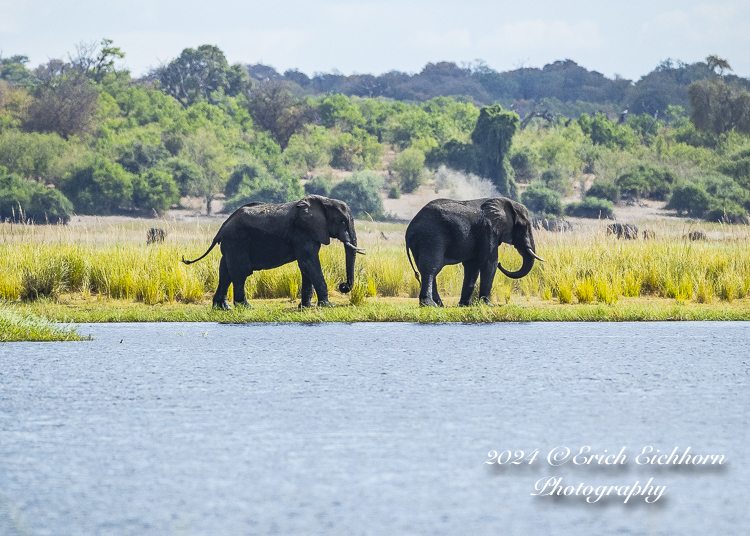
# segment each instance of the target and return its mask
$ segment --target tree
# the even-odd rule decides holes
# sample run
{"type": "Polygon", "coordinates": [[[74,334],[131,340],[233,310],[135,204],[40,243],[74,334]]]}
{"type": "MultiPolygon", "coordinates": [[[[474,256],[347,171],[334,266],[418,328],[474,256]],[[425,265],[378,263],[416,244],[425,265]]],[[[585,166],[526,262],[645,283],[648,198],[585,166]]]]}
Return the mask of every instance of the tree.
{"type": "Polygon", "coordinates": [[[359,218],[370,217],[376,220],[383,218],[383,207],[379,192],[383,184],[383,179],[373,171],[361,171],[353,174],[350,178],[339,183],[331,190],[330,197],[336,199],[342,200],[348,204],[353,214],[359,218]]]}
{"type": "Polygon", "coordinates": [[[149,212],[155,212],[160,215],[167,211],[171,205],[179,201],[179,191],[171,175],[168,172],[152,169],[143,174],[136,176],[133,180],[133,203],[136,208],[149,212]]]}
{"type": "Polygon", "coordinates": [[[124,58],[125,54],[120,48],[111,46],[114,41],[104,38],[99,44],[93,43],[88,44],[82,43],[76,46],[76,50],[77,54],[75,58],[70,58],[73,69],[81,75],[85,75],[96,82],[101,82],[109,74],[115,72],[115,60],[124,58]]]}
{"type": "Polygon", "coordinates": [[[304,128],[306,124],[311,123],[315,120],[315,112],[309,104],[294,97],[284,84],[280,82],[267,82],[262,84],[258,90],[252,93],[248,106],[248,111],[257,125],[268,131],[273,138],[280,146],[284,150],[287,146],[291,137],[304,128]]]}
{"type": "Polygon", "coordinates": [[[225,147],[220,143],[214,132],[201,129],[185,140],[180,156],[184,159],[196,164],[201,171],[200,176],[187,188],[190,194],[205,199],[207,215],[211,213],[211,201],[222,191],[229,176],[229,170],[234,164],[233,159],[226,151],[225,147]]]}
{"type": "Polygon", "coordinates": [[[92,156],[78,168],[64,178],[60,187],[61,191],[72,201],[77,212],[85,214],[110,214],[122,208],[129,207],[132,201],[133,185],[133,176],[118,165],[101,156],[92,156]]]}
{"type": "Polygon", "coordinates": [[[31,220],[37,223],[67,223],[73,212],[73,205],[62,193],[55,189],[48,188],[38,183],[25,180],[14,174],[8,174],[4,167],[0,165],[0,222],[9,219],[15,221],[26,221],[31,220]]]}
{"type": "Polygon", "coordinates": [[[713,80],[702,80],[689,85],[688,92],[691,108],[691,120],[697,130],[710,132],[719,135],[734,130],[746,134],[750,133],[750,92],[735,85],[726,83],[721,77],[713,80]]]}
{"type": "Polygon", "coordinates": [[[423,152],[414,148],[410,148],[400,152],[391,164],[391,169],[396,172],[399,182],[400,190],[409,194],[417,189],[424,183],[427,175],[424,165],[425,161],[425,156],[423,152]]]}
{"type": "Polygon", "coordinates": [[[212,94],[221,91],[226,95],[235,96],[247,91],[250,86],[250,80],[245,70],[239,65],[229,66],[224,54],[218,47],[210,45],[202,45],[197,49],[187,48],[183,50],[180,56],[161,68],[157,69],[154,75],[160,82],[162,91],[172,96],[186,108],[198,100],[206,100],[213,103],[212,94]]]}
{"type": "Polygon", "coordinates": [[[499,104],[482,108],[471,138],[476,149],[478,174],[491,180],[496,186],[501,195],[513,198],[517,198],[517,188],[514,178],[513,169],[509,161],[510,149],[513,137],[518,130],[520,121],[519,116],[513,112],[506,112],[499,104]]]}
{"type": "Polygon", "coordinates": [[[68,74],[70,69],[53,59],[48,65],[48,69],[42,69],[44,77],[43,82],[37,91],[35,100],[29,106],[24,126],[29,130],[40,132],[55,132],[66,139],[74,135],[85,134],[93,130],[99,97],[99,92],[86,77],[72,73],[68,74]]]}

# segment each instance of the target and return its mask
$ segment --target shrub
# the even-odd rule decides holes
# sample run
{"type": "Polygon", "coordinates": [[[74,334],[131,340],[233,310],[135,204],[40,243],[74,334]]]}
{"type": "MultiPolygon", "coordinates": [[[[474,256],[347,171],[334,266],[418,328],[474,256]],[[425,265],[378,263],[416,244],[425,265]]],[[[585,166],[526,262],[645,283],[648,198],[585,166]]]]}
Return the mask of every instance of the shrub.
{"type": "Polygon", "coordinates": [[[406,193],[411,193],[420,187],[427,179],[427,173],[424,167],[425,161],[425,156],[423,152],[414,148],[408,148],[401,152],[397,156],[391,164],[392,170],[396,172],[401,190],[406,193]]]}
{"type": "Polygon", "coordinates": [[[670,170],[657,168],[651,166],[641,165],[629,172],[622,175],[616,179],[616,184],[619,188],[623,196],[636,198],[641,197],[657,200],[666,200],[675,181],[675,176],[670,170]]]}
{"type": "Polygon", "coordinates": [[[0,221],[6,220],[19,221],[31,220],[37,223],[67,223],[73,212],[73,205],[62,193],[57,190],[46,187],[38,183],[25,180],[15,174],[4,174],[4,168],[0,167],[0,221]]]}
{"type": "Polygon", "coordinates": [[[679,214],[687,214],[693,217],[701,217],[709,210],[711,201],[711,196],[707,193],[702,185],[691,183],[683,183],[675,186],[666,208],[675,210],[679,214]]]}
{"type": "Polygon", "coordinates": [[[620,198],[620,190],[618,186],[610,182],[598,181],[593,183],[591,187],[585,192],[585,196],[608,200],[616,204],[620,198]]]}
{"type": "Polygon", "coordinates": [[[136,208],[149,212],[155,212],[160,215],[167,211],[171,205],[179,201],[179,191],[172,177],[169,173],[152,169],[145,173],[134,178],[133,183],[133,203],[136,208]]]}
{"type": "Polygon", "coordinates": [[[300,199],[305,192],[296,176],[285,174],[275,177],[267,172],[257,176],[244,176],[238,186],[236,194],[225,200],[223,212],[231,212],[248,203],[256,201],[270,203],[282,203],[300,199]]]}
{"type": "Polygon", "coordinates": [[[110,214],[121,208],[130,206],[133,192],[132,175],[123,169],[121,165],[112,162],[101,156],[96,156],[91,158],[80,167],[65,177],[61,185],[61,190],[72,202],[77,212],[85,214],[110,214]]]}
{"type": "Polygon", "coordinates": [[[330,177],[324,176],[317,176],[305,184],[304,187],[306,194],[323,196],[328,198],[333,187],[333,182],[330,177]]]}
{"type": "Polygon", "coordinates": [[[538,183],[534,183],[527,188],[521,196],[521,203],[525,205],[528,210],[534,214],[544,217],[557,217],[563,215],[563,207],[560,193],[551,189],[544,187],[538,183]]]}
{"type": "Polygon", "coordinates": [[[350,178],[339,183],[331,190],[330,197],[341,200],[347,203],[355,217],[362,218],[369,215],[373,219],[383,219],[383,207],[379,192],[383,184],[383,180],[377,173],[370,171],[361,171],[353,174],[350,178]]]}
{"type": "Polygon", "coordinates": [[[614,216],[613,212],[614,206],[612,202],[607,200],[591,197],[586,197],[583,201],[569,204],[565,207],[565,213],[569,216],[587,218],[599,218],[603,219],[610,218],[614,216]]]}
{"type": "Polygon", "coordinates": [[[400,199],[401,195],[401,191],[398,185],[394,184],[389,188],[388,197],[388,198],[393,199],[400,199]]]}
{"type": "Polygon", "coordinates": [[[520,147],[517,151],[513,152],[510,158],[510,163],[513,168],[517,182],[526,183],[533,181],[538,176],[539,158],[539,154],[529,147],[520,147]]]}
{"type": "Polygon", "coordinates": [[[748,211],[738,204],[730,200],[721,201],[719,200],[712,200],[709,209],[704,215],[704,219],[715,222],[721,222],[735,224],[744,224],[748,223],[748,211]]]}
{"type": "Polygon", "coordinates": [[[166,161],[162,168],[172,176],[174,181],[178,188],[180,196],[187,196],[191,194],[193,185],[201,180],[202,173],[198,165],[193,162],[177,157],[173,157],[166,161]]]}
{"type": "Polygon", "coordinates": [[[567,194],[570,189],[570,183],[568,175],[564,171],[556,167],[547,170],[542,173],[541,178],[546,187],[563,195],[567,194]]]}

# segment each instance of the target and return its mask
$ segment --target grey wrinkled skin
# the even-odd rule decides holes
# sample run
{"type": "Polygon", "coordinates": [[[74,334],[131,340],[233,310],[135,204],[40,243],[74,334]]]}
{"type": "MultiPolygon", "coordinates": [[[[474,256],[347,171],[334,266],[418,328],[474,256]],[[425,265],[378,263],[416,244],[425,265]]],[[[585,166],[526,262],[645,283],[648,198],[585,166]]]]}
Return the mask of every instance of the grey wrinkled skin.
{"type": "Polygon", "coordinates": [[[311,194],[299,201],[280,204],[250,203],[238,209],[224,222],[207,251],[200,258],[190,261],[183,259],[185,265],[197,262],[207,255],[218,243],[223,257],[220,262],[218,287],[213,298],[213,307],[223,309],[231,309],[227,297],[229,286],[233,284],[235,305],[249,306],[244,289],[246,278],[255,271],[275,268],[294,261],[298,263],[302,276],[301,301],[300,307],[310,307],[314,289],[318,298],[318,305],[326,306],[330,305],[327,285],[322,272],[319,257],[320,246],[330,244],[330,238],[339,239],[345,246],[347,282],[339,284],[340,292],[348,292],[353,284],[357,241],[352,214],[347,204],[341,201],[311,194]]]}
{"type": "Polygon", "coordinates": [[[412,254],[421,278],[420,304],[426,306],[443,306],[437,290],[436,277],[445,265],[462,263],[464,267],[464,278],[459,306],[468,306],[478,278],[480,279],[479,299],[488,304],[496,269],[500,269],[506,276],[517,279],[526,276],[534,266],[535,250],[531,221],[526,207],[505,197],[458,201],[438,198],[424,206],[409,224],[406,233],[407,255],[412,254]],[[517,271],[511,273],[498,264],[498,248],[501,243],[512,244],[523,258],[523,266],[517,271]]]}

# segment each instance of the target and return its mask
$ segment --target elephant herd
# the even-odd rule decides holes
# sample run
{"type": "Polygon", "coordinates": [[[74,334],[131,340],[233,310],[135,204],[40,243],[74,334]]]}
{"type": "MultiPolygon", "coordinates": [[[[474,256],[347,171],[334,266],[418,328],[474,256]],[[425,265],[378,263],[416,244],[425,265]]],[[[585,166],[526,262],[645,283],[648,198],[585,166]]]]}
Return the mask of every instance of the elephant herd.
{"type": "MultiPolygon", "coordinates": [[[[310,194],[300,201],[280,204],[250,203],[238,209],[223,223],[206,252],[195,260],[182,260],[186,265],[202,260],[218,243],[222,254],[219,269],[219,282],[213,301],[214,308],[231,309],[227,296],[230,284],[234,289],[234,305],[249,306],[244,290],[246,278],[255,271],[275,268],[297,260],[302,277],[300,307],[312,307],[313,289],[318,297],[318,306],[331,306],[319,258],[320,246],[329,244],[332,237],[345,245],[346,280],[337,287],[341,293],[348,293],[353,286],[356,254],[365,252],[358,248],[353,216],[347,204],[341,201],[310,194]]],[[[430,202],[421,209],[408,225],[406,232],[406,248],[409,261],[421,286],[419,301],[422,306],[443,306],[437,289],[436,276],[444,266],[463,263],[464,277],[459,306],[468,306],[479,278],[479,300],[489,304],[492,285],[497,268],[510,278],[522,278],[530,272],[536,260],[544,261],[535,252],[532,224],[525,206],[506,198],[501,197],[461,201],[438,199],[430,202]],[[512,244],[523,258],[522,268],[514,272],[504,269],[498,262],[498,248],[501,243],[512,244]]]]}

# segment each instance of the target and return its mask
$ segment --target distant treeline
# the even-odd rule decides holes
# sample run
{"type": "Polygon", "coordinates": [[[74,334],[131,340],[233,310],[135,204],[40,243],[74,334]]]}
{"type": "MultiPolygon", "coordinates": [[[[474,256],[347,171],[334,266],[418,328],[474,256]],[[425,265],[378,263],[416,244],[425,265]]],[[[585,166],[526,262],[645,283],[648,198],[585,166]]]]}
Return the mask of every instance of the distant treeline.
{"type": "Polygon", "coordinates": [[[731,75],[728,61],[714,56],[693,65],[665,63],[637,82],[607,78],[569,61],[499,73],[480,63],[463,68],[451,63],[430,64],[418,75],[391,72],[381,76],[320,74],[310,78],[296,70],[280,74],[268,66],[229,65],[222,50],[212,45],[184,49],[180,55],[138,80],[117,65],[125,53],[106,39],[99,44],[79,45],[73,55],[30,68],[27,56],[0,57],[0,220],[66,222],[72,214],[162,214],[186,197],[203,198],[207,212],[218,197],[228,212],[251,201],[286,202],[312,192],[344,200],[361,217],[385,218],[381,197],[387,191],[392,198],[415,190],[434,174],[473,184],[483,181],[494,193],[518,198],[538,215],[607,217],[620,199],[650,198],[667,201],[675,212],[715,221],[746,222],[750,205],[750,81],[731,75]],[[595,181],[579,204],[561,204],[577,181],[591,181],[595,181]],[[342,170],[354,173],[342,180],[342,170]]]}
{"type": "MultiPolygon", "coordinates": [[[[680,106],[690,111],[687,89],[691,83],[712,77],[720,66],[710,60],[689,64],[678,61],[666,60],[636,82],[620,77],[611,79],[596,71],[590,71],[570,59],[548,64],[541,68],[523,67],[511,71],[497,72],[481,61],[462,66],[452,62],[428,63],[421,72],[414,74],[393,71],[377,76],[366,74],[317,73],[311,77],[297,70],[288,70],[281,75],[273,67],[260,64],[246,66],[251,77],[259,81],[286,81],[298,86],[299,93],[312,95],[337,93],[368,98],[382,97],[407,102],[423,102],[438,96],[461,97],[480,106],[498,103],[515,110],[523,117],[536,103],[539,110],[544,108],[567,117],[577,117],[582,113],[601,111],[617,114],[626,109],[633,114],[663,114],[669,105],[680,106]]],[[[726,73],[725,81],[750,90],[750,80],[726,73]]]]}

